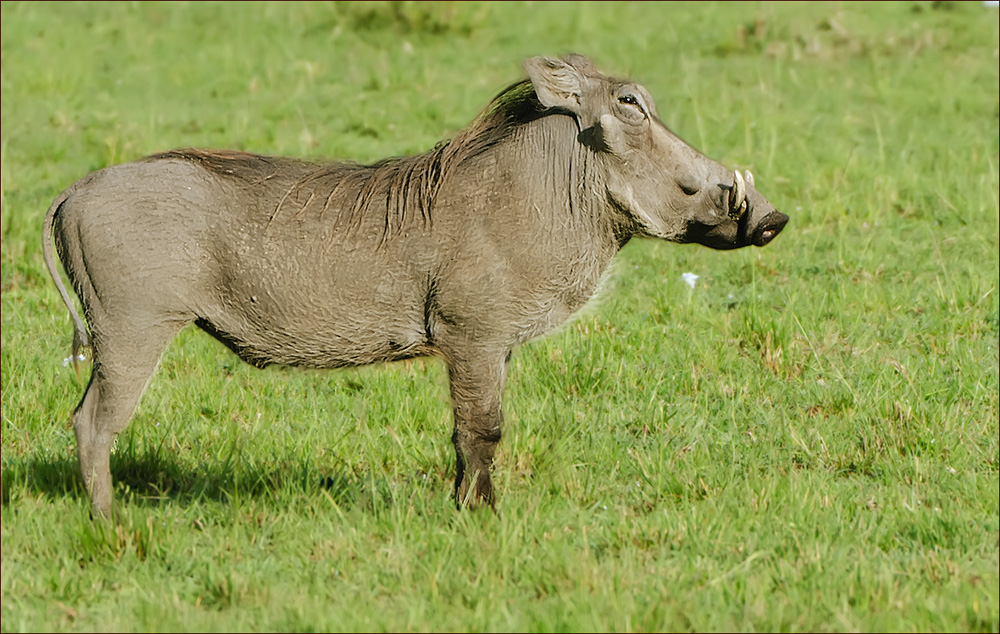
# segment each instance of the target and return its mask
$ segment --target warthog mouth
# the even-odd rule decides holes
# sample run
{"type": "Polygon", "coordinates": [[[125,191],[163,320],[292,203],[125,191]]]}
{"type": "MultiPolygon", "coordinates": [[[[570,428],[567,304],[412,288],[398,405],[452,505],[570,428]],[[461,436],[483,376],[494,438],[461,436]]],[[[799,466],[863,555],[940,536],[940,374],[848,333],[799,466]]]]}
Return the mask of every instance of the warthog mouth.
{"type": "Polygon", "coordinates": [[[688,232],[684,241],[698,243],[717,250],[731,250],[751,245],[762,247],[771,242],[782,230],[789,220],[788,216],[774,209],[753,227],[749,226],[751,213],[745,213],[738,223],[730,220],[713,226],[700,225],[696,223],[689,225],[688,232]]]}

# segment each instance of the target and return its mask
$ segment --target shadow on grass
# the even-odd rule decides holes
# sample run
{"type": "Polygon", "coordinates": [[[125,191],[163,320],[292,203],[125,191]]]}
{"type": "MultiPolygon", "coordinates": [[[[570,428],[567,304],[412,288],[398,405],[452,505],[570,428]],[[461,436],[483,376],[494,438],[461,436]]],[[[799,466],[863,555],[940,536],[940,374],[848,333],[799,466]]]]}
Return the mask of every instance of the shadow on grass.
{"type": "MultiPolygon", "coordinates": [[[[289,460],[271,465],[263,469],[244,465],[234,466],[225,461],[208,462],[194,469],[152,451],[135,454],[112,454],[111,471],[117,501],[128,504],[157,505],[167,502],[185,505],[200,501],[230,503],[234,500],[258,499],[267,500],[289,499],[298,495],[310,495],[324,491],[339,506],[346,509],[354,506],[393,505],[396,497],[388,480],[380,475],[355,469],[334,473],[322,472],[306,462],[289,460]]],[[[22,495],[58,498],[87,498],[76,457],[32,456],[2,459],[2,498],[0,504],[6,510],[13,499],[22,495]]]]}

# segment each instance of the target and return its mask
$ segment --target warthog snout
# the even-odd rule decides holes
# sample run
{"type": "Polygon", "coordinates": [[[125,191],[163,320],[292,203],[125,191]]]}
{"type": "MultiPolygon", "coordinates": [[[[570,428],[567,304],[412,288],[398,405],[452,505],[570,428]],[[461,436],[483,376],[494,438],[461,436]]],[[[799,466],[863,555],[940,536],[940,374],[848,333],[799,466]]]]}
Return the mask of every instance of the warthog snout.
{"type": "Polygon", "coordinates": [[[772,241],[788,222],[788,216],[775,209],[755,188],[753,174],[747,170],[743,175],[737,171],[732,173],[732,182],[717,185],[721,193],[718,213],[698,216],[699,221],[690,226],[688,241],[723,250],[733,249],[751,245],[762,247],[772,241]]]}

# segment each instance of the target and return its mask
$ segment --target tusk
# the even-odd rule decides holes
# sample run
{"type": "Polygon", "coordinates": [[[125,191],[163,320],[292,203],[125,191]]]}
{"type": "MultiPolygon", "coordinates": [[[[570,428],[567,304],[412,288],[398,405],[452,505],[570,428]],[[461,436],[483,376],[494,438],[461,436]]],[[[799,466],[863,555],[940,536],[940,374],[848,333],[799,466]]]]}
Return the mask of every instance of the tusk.
{"type": "Polygon", "coordinates": [[[729,215],[735,220],[739,220],[745,211],[746,207],[745,196],[746,198],[746,189],[743,177],[738,171],[734,171],[734,182],[731,194],[729,215]]]}
{"type": "Polygon", "coordinates": [[[744,174],[746,183],[751,187],[754,187],[754,179],[752,173],[748,170],[746,170],[744,174]]]}

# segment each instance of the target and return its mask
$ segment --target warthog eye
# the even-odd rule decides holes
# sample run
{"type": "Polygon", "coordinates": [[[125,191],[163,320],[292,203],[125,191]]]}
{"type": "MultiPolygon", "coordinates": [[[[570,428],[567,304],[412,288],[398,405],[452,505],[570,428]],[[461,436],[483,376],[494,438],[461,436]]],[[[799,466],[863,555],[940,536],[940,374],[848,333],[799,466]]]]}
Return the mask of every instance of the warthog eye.
{"type": "Polygon", "coordinates": [[[623,104],[633,105],[637,106],[639,105],[637,100],[634,96],[630,95],[624,95],[619,98],[619,102],[623,104]]]}

